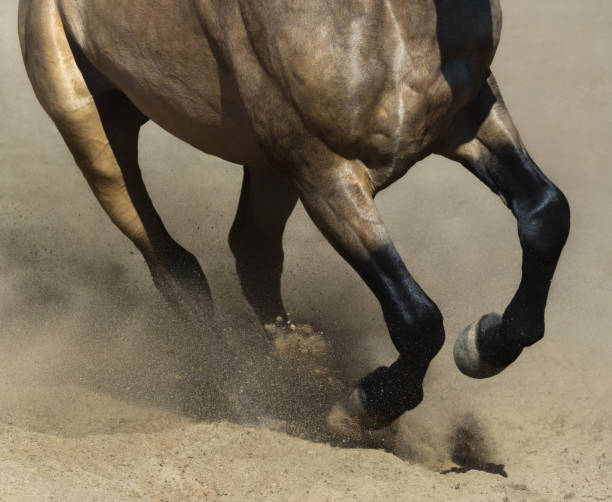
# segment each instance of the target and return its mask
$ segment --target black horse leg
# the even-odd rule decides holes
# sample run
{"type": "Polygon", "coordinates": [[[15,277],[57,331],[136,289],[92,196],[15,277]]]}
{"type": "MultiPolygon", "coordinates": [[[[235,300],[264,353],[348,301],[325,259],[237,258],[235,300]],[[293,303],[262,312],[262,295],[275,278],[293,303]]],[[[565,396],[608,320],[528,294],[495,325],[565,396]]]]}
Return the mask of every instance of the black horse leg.
{"type": "Polygon", "coordinates": [[[423,397],[422,382],[430,362],[440,349],[445,338],[441,313],[410,275],[389,236],[374,204],[371,185],[364,165],[357,161],[338,160],[336,165],[301,173],[296,183],[300,188],[302,201],[311,218],[333,246],[360,275],[378,299],[392,340],[399,353],[398,359],[389,367],[382,367],[360,381],[344,409],[360,427],[376,428],[387,424],[399,417],[402,413],[418,405],[423,397]]]}
{"type": "Polygon", "coordinates": [[[517,219],[518,233],[523,252],[522,277],[517,291],[502,316],[490,313],[460,335],[455,346],[455,359],[460,369],[469,376],[483,378],[498,373],[516,359],[523,349],[540,340],[544,334],[544,316],[548,293],[555,269],[569,232],[569,206],[563,194],[541,171],[526,152],[502,99],[492,74],[483,86],[478,98],[457,117],[452,130],[441,148],[441,153],[462,163],[502,197],[517,219]]]}
{"type": "Polygon", "coordinates": [[[281,278],[284,254],[282,244],[282,237],[286,222],[297,203],[298,195],[292,184],[283,178],[281,174],[271,169],[255,169],[244,166],[244,176],[240,199],[236,216],[229,235],[229,244],[235,257],[237,270],[245,296],[263,325],[273,323],[277,317],[286,318],[286,314],[281,297],[281,278]]]}

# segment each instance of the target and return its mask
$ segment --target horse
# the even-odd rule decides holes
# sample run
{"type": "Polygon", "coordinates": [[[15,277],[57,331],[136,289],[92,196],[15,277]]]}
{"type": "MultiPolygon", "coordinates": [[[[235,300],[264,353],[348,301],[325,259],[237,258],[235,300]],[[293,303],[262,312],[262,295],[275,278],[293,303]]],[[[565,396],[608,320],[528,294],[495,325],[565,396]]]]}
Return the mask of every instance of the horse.
{"type": "Polygon", "coordinates": [[[326,239],[365,282],[379,302],[392,341],[398,353],[396,361],[364,376],[330,412],[329,424],[355,424],[364,430],[385,427],[422,401],[425,371],[446,340],[441,311],[408,272],[374,204],[375,195],[405,174],[416,163],[434,152],[461,163],[499,197],[516,218],[522,253],[522,275],[519,287],[501,316],[491,312],[467,327],[456,339],[453,358],[461,372],[476,379],[497,375],[544,335],[544,315],[550,284],[569,232],[570,214],[567,199],[531,159],[509,114],[491,67],[501,34],[502,16],[499,0],[184,0],[20,0],[18,26],[23,58],[35,94],[61,134],[101,207],[143,255],[157,289],[175,308],[201,323],[213,314],[209,285],[197,259],[172,238],[154,207],[141,177],[137,147],[140,128],[149,120],[198,149],[244,167],[242,188],[236,215],[228,237],[244,295],[263,325],[288,320],[279,287],[283,264],[282,236],[287,220],[298,200],[326,239]]]}

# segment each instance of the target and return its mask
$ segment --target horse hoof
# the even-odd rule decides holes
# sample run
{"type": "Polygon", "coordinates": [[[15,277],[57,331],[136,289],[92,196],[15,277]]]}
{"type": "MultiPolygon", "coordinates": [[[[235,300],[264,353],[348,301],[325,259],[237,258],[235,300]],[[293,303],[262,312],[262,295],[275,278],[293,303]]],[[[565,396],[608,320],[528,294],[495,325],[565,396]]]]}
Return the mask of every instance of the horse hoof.
{"type": "Polygon", "coordinates": [[[479,321],[468,326],[457,338],[454,347],[454,359],[457,366],[462,373],[470,377],[478,379],[489,378],[503,371],[507,366],[498,367],[490,364],[483,360],[479,350],[477,341],[479,337],[483,336],[486,331],[498,329],[501,324],[502,320],[500,315],[496,313],[489,313],[481,318],[479,321]]]}
{"type": "Polygon", "coordinates": [[[327,417],[327,423],[331,430],[345,438],[355,440],[363,439],[365,431],[381,429],[391,423],[374,416],[366,410],[364,403],[363,391],[357,386],[347,399],[334,405],[327,417]]]}

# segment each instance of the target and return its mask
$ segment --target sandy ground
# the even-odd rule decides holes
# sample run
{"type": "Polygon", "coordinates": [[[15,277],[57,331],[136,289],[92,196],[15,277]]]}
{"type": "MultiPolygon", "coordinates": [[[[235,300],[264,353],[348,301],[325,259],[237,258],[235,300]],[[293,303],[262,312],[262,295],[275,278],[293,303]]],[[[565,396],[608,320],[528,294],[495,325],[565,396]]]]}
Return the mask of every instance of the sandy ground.
{"type": "Polygon", "coordinates": [[[16,0],[3,0],[0,6],[0,114],[0,360],[0,502],[51,501],[209,501],[226,500],[335,501],[354,500],[577,501],[612,500],[612,345],[609,341],[612,325],[612,252],[611,89],[612,5],[608,0],[504,0],[505,29],[495,68],[510,109],[534,158],[567,195],[573,210],[573,229],[549,298],[546,338],[499,376],[487,381],[472,381],[454,369],[451,352],[456,333],[484,313],[504,308],[520,278],[520,251],[513,219],[493,195],[460,167],[440,158],[429,158],[379,197],[379,207],[409,268],[444,312],[448,339],[425,381],[426,400],[389,430],[355,446],[329,436],[321,419],[344,385],[395,356],[375,301],[364,285],[330,248],[298,207],[286,233],[285,297],[294,318],[325,332],[326,356],[304,365],[270,365],[253,315],[241,295],[226,240],[239,193],[241,169],[192,150],[150,124],[145,127],[141,147],[142,165],[151,194],[173,235],[200,258],[212,286],[220,324],[239,357],[229,368],[231,386],[248,388],[254,409],[240,417],[218,408],[207,384],[206,338],[185,335],[155,292],[142,259],[99,209],[55,129],[36,102],[21,64],[16,33],[16,0]]]}

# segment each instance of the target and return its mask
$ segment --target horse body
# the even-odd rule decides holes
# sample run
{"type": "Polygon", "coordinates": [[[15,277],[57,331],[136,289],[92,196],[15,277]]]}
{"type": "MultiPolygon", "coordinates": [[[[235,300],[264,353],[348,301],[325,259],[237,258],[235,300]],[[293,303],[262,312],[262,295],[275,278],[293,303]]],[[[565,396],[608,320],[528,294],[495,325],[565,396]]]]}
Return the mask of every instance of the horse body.
{"type": "Polygon", "coordinates": [[[142,252],[160,292],[198,325],[212,314],[209,286],[196,259],[170,236],[147,193],[139,170],[137,149],[139,129],[149,118],[198,149],[245,166],[239,207],[229,237],[243,291],[262,323],[287,318],[279,289],[283,258],[282,237],[285,224],[299,198],[321,232],[365,281],[379,301],[392,340],[399,353],[398,361],[363,378],[349,398],[330,414],[330,422],[341,428],[348,423],[372,428],[387,424],[422,401],[422,379],[445,337],[440,310],[413,279],[396,250],[375,207],[374,196],[429,153],[439,153],[462,163],[504,200],[517,219],[519,238],[524,252],[521,284],[502,316],[488,314],[461,334],[455,346],[456,363],[463,372],[478,379],[499,373],[542,336],[548,288],[569,230],[569,208],[561,191],[548,180],[528,155],[507,111],[490,68],[500,37],[501,13],[498,0],[358,0],[350,2],[314,0],[20,0],[19,31],[26,68],[38,99],[56,124],[99,202],[114,222],[142,252]]]}
{"type": "Polygon", "coordinates": [[[414,163],[446,128],[455,112],[478,92],[492,59],[500,35],[499,6],[494,2],[489,13],[481,9],[486,2],[460,2],[460,9],[446,1],[437,6],[435,1],[397,2],[371,0],[347,3],[305,2],[294,5],[284,2],[238,2],[193,0],[177,4],[166,0],[122,2],[113,1],[58,0],[57,6],[64,27],[74,46],[99,73],[85,78],[90,86],[121,89],[143,114],[194,147],[236,163],[257,167],[270,166],[258,143],[278,141],[271,130],[291,127],[292,141],[314,137],[340,155],[361,160],[370,168],[407,166],[414,163]],[[453,54],[445,54],[438,35],[440,20],[453,18],[453,54]],[[270,116],[272,110],[278,110],[279,116],[270,116]]]}

